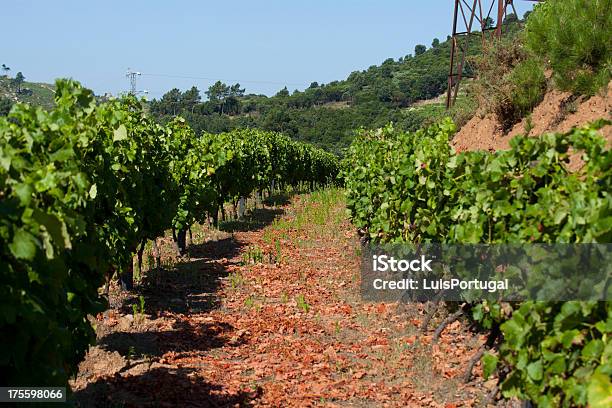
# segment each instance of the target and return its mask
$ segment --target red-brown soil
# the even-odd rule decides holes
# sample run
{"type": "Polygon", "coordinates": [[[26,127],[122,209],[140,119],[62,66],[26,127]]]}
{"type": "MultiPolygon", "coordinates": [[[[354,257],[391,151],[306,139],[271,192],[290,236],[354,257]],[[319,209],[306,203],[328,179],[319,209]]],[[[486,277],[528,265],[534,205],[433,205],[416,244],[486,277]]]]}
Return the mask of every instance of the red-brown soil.
{"type": "MultiPolygon", "coordinates": [[[[511,131],[505,134],[493,114],[476,115],[465,125],[460,129],[451,142],[457,151],[476,150],[486,150],[490,151],[507,149],[511,138],[520,134],[534,136],[549,132],[564,132],[576,127],[601,118],[612,119],[612,81],[608,86],[607,91],[601,95],[596,95],[588,99],[579,98],[574,100],[570,93],[553,90],[547,93],[541,103],[533,110],[530,119],[525,118],[519,123],[515,125],[511,131]]],[[[612,143],[612,126],[609,125],[600,130],[610,146],[612,143]]]]}
{"type": "Polygon", "coordinates": [[[203,228],[197,231],[188,257],[172,259],[170,244],[165,240],[164,270],[146,272],[141,283],[133,293],[122,293],[115,287],[111,295],[112,308],[95,320],[99,344],[91,348],[72,385],[76,407],[215,407],[238,406],[309,407],[313,406],[346,407],[468,407],[483,403],[496,381],[483,382],[479,365],[474,369],[474,378],[466,384],[462,380],[468,361],[484,341],[484,336],[467,331],[466,325],[458,321],[448,326],[437,343],[432,345],[432,331],[443,316],[436,316],[429,331],[422,333],[419,329],[424,313],[422,306],[361,302],[359,292],[359,243],[353,227],[347,220],[341,192],[332,191],[327,199],[297,196],[283,206],[256,210],[253,220],[226,225],[226,234],[203,228]],[[145,302],[144,314],[133,312],[132,304],[139,304],[139,295],[145,302]]]}

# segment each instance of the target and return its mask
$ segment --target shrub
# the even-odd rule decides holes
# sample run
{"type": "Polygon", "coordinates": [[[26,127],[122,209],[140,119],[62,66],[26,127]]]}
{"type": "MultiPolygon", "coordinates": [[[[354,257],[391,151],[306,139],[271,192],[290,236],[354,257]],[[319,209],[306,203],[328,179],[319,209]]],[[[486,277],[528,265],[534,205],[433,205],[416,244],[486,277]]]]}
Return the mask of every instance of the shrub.
{"type": "Polygon", "coordinates": [[[475,83],[474,89],[481,108],[486,113],[494,113],[504,131],[508,131],[537,105],[542,99],[546,89],[546,79],[542,65],[537,58],[529,54],[520,38],[502,40],[484,51],[481,57],[475,60],[478,72],[478,79],[475,83]]]}
{"type": "Polygon", "coordinates": [[[550,0],[536,6],[526,25],[526,45],[534,54],[544,56],[553,70],[555,83],[560,89],[571,91],[577,94],[592,95],[609,83],[611,77],[612,25],[612,0],[550,0]]]}
{"type": "Polygon", "coordinates": [[[498,99],[495,112],[505,131],[509,130],[514,124],[518,122],[526,115],[531,112],[536,105],[542,100],[546,89],[546,79],[542,67],[538,61],[534,59],[528,59],[518,64],[504,81],[508,84],[502,89],[498,99]]]}
{"type": "Polygon", "coordinates": [[[13,103],[9,98],[1,97],[0,98],[0,116],[7,116],[13,104],[13,103]]]}
{"type": "Polygon", "coordinates": [[[546,80],[543,69],[539,62],[533,59],[529,59],[516,66],[510,75],[510,80],[514,87],[514,91],[512,95],[512,102],[518,107],[522,114],[529,112],[541,101],[546,87],[546,80]]]}

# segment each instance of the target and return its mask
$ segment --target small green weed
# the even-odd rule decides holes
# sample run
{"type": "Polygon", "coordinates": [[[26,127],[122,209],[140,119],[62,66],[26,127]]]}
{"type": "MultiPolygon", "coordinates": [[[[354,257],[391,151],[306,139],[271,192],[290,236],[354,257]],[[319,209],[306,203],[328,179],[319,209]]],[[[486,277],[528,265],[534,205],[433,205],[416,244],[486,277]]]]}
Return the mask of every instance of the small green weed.
{"type": "Polygon", "coordinates": [[[252,295],[249,295],[244,301],[244,303],[245,307],[250,308],[251,308],[255,305],[255,301],[252,295]]]}
{"type": "Polygon", "coordinates": [[[279,239],[275,240],[275,254],[276,252],[275,258],[275,262],[278,264],[280,264],[282,260],[282,257],[281,244],[279,239]]]}
{"type": "Polygon", "coordinates": [[[135,323],[144,320],[145,304],[145,300],[143,296],[139,296],[139,303],[137,304],[132,304],[132,308],[134,320],[135,323]]]}
{"type": "Polygon", "coordinates": [[[136,351],[134,346],[129,346],[128,351],[126,357],[126,359],[128,363],[128,365],[132,363],[130,362],[134,359],[136,355],[136,351]]]}
{"type": "Polygon", "coordinates": [[[241,273],[239,272],[233,272],[229,274],[228,279],[232,288],[235,289],[240,286],[244,285],[244,279],[241,273]]]}
{"type": "Polygon", "coordinates": [[[529,135],[532,130],[533,130],[534,126],[531,113],[529,113],[526,117],[524,128],[526,135],[529,135]]]}
{"type": "Polygon", "coordinates": [[[297,305],[304,313],[308,313],[310,309],[310,306],[305,299],[304,295],[303,294],[299,294],[296,298],[297,305]]]}
{"type": "Polygon", "coordinates": [[[264,262],[264,254],[260,247],[255,246],[247,248],[247,251],[242,254],[242,259],[240,263],[243,266],[250,264],[256,264],[264,262]]]}

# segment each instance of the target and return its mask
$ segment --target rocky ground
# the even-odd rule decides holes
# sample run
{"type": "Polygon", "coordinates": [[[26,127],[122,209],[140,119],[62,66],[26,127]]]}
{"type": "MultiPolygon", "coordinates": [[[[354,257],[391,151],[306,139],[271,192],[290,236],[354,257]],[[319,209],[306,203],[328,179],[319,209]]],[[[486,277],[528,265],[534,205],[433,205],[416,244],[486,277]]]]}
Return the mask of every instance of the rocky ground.
{"type": "Polygon", "coordinates": [[[162,239],[163,267],[157,270],[146,266],[136,290],[127,294],[114,287],[111,293],[111,309],[94,319],[99,342],[89,352],[72,384],[74,405],[85,407],[213,407],[237,406],[444,407],[483,406],[496,380],[483,381],[478,363],[466,384],[463,378],[470,358],[484,341],[484,336],[470,332],[464,323],[457,321],[447,327],[438,341],[433,341],[433,331],[444,316],[436,315],[426,331],[419,330],[425,313],[423,305],[403,305],[361,302],[359,291],[359,242],[354,228],[347,219],[341,190],[327,190],[309,195],[298,195],[255,211],[245,220],[224,223],[219,231],[201,227],[194,231],[194,242],[187,257],[175,257],[169,238],[162,239]]]}

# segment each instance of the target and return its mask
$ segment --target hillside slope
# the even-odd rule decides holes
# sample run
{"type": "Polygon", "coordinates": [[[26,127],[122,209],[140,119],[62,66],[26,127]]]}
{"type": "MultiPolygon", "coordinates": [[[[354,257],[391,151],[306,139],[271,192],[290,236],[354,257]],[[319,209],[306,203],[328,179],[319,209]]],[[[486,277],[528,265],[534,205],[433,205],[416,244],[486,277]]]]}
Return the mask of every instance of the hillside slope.
{"type": "MultiPolygon", "coordinates": [[[[353,71],[346,79],[333,81],[326,84],[314,82],[304,91],[282,89],[274,96],[247,94],[240,84],[228,85],[218,82],[207,90],[208,98],[195,86],[185,91],[173,89],[164,94],[162,98],[150,102],[150,113],[161,122],[166,122],[179,115],[184,117],[197,134],[203,131],[214,133],[226,132],[238,128],[256,128],[284,133],[296,140],[305,141],[339,154],[351,143],[356,128],[379,128],[391,122],[400,129],[413,130],[438,119],[446,114],[443,98],[438,98],[446,92],[448,68],[450,63],[451,40],[448,36],[445,40],[433,39],[430,45],[417,45],[414,52],[398,58],[388,58],[379,65],[372,65],[366,69],[353,71]]],[[[10,104],[19,101],[49,108],[53,106],[54,85],[40,83],[24,82],[22,86],[25,92],[18,93],[10,78],[0,77],[0,113],[7,112],[10,104]]],[[[505,36],[512,38],[524,28],[524,21],[511,21],[504,25],[505,36]]],[[[482,53],[479,36],[473,36],[468,47],[470,58],[482,53]]],[[[475,73],[469,64],[464,73],[468,78],[475,73]]],[[[463,123],[468,119],[464,112],[459,121],[463,123]]],[[[473,108],[470,104],[466,110],[471,116],[473,108]]]]}
{"type": "MultiPolygon", "coordinates": [[[[389,58],[379,65],[373,65],[366,69],[352,72],[346,79],[323,84],[313,82],[307,90],[290,92],[287,88],[281,89],[275,96],[255,95],[245,95],[239,84],[227,85],[219,82],[208,89],[207,95],[213,90],[216,95],[201,103],[200,90],[195,87],[183,92],[177,89],[170,90],[160,99],[151,101],[151,112],[162,121],[166,121],[177,115],[183,115],[195,131],[222,132],[241,127],[254,127],[266,130],[282,132],[295,139],[310,142],[340,154],[352,141],[355,129],[362,128],[379,128],[392,121],[396,127],[407,130],[415,130],[434,118],[440,117],[444,110],[443,104],[430,104],[424,107],[419,105],[419,101],[430,100],[445,93],[450,59],[451,42],[448,37],[444,42],[434,38],[429,48],[424,45],[417,46],[414,53],[395,59],[389,58]]],[[[504,25],[505,38],[512,38],[524,28],[524,21],[514,21],[504,25]]],[[[481,54],[481,40],[476,34],[470,39],[469,58],[481,54]]],[[[469,64],[464,73],[468,78],[475,73],[469,64]]]]}
{"type": "Polygon", "coordinates": [[[13,102],[22,102],[47,108],[54,106],[55,85],[44,83],[24,82],[21,87],[23,92],[17,93],[15,88],[11,83],[11,78],[0,77],[0,98],[6,98],[13,102]]]}
{"type": "MultiPolygon", "coordinates": [[[[507,133],[503,132],[502,127],[493,114],[475,115],[466,125],[462,127],[452,140],[452,144],[458,151],[475,150],[486,150],[491,151],[509,148],[509,141],[515,136],[521,134],[531,136],[539,135],[548,132],[565,132],[576,126],[582,125],[598,119],[612,119],[612,81],[608,86],[606,91],[589,98],[574,98],[571,93],[553,90],[546,93],[542,102],[535,107],[531,115],[519,122],[507,133]]],[[[608,125],[601,129],[602,134],[611,145],[612,143],[612,126],[608,125]]]]}

